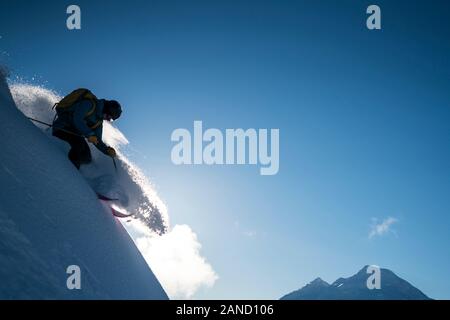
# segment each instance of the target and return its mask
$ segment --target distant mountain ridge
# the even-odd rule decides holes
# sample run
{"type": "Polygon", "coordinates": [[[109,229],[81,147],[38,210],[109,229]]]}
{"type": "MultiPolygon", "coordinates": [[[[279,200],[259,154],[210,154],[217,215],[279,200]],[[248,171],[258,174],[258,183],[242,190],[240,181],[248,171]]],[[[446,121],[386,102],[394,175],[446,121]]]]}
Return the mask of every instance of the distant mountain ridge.
{"type": "Polygon", "coordinates": [[[348,278],[340,278],[330,284],[320,278],[317,278],[302,288],[292,292],[282,297],[281,300],[429,300],[431,299],[418,289],[405,280],[399,277],[389,269],[380,268],[381,281],[380,289],[369,289],[367,286],[367,281],[371,274],[367,272],[368,265],[354,275],[348,278]]]}

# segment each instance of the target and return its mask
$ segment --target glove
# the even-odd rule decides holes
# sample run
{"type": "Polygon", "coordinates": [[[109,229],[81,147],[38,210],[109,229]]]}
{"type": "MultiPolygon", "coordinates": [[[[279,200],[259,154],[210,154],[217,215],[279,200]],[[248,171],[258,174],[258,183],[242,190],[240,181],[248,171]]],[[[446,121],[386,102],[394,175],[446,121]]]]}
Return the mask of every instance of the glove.
{"type": "Polygon", "coordinates": [[[95,145],[99,144],[98,143],[98,138],[95,136],[89,136],[87,140],[91,143],[93,143],[95,145]]]}
{"type": "Polygon", "coordinates": [[[115,158],[117,155],[115,149],[111,147],[108,147],[106,150],[107,155],[113,158],[115,158]]]}

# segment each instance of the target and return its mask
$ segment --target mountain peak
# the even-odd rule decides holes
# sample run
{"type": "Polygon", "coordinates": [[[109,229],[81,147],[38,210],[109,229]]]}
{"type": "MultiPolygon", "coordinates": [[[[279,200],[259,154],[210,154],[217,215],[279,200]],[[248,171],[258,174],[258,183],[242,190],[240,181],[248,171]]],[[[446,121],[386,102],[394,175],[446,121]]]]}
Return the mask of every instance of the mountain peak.
{"type": "Polygon", "coordinates": [[[352,276],[347,278],[339,278],[331,285],[320,278],[317,278],[302,288],[298,290],[286,295],[281,298],[283,300],[429,300],[429,298],[418,289],[403,279],[399,277],[389,269],[380,268],[381,286],[379,289],[368,288],[367,282],[371,274],[367,273],[368,264],[362,268],[362,269],[352,276]]]}
{"type": "MultiPolygon", "coordinates": [[[[357,273],[358,274],[365,274],[367,273],[367,269],[371,266],[376,266],[374,265],[366,265],[362,267],[357,273]]],[[[381,268],[380,269],[381,271],[381,268]]]]}
{"type": "Polygon", "coordinates": [[[317,278],[313,280],[313,281],[309,283],[309,285],[320,286],[329,286],[329,283],[328,283],[319,277],[317,277],[317,278]]]}

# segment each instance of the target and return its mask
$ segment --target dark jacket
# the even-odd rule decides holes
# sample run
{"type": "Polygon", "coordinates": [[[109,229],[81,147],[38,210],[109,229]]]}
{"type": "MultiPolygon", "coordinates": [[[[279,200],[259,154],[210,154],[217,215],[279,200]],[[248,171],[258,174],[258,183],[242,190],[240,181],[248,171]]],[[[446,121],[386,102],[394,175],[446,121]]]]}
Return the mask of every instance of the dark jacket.
{"type": "Polygon", "coordinates": [[[98,144],[95,145],[101,152],[106,153],[108,146],[102,141],[103,121],[103,116],[104,100],[102,99],[96,101],[96,107],[94,112],[90,115],[88,115],[93,107],[90,100],[82,100],[71,106],[69,110],[59,113],[53,124],[53,130],[63,129],[69,131],[87,138],[91,136],[96,136],[98,140],[98,144]],[[95,128],[91,128],[95,125],[95,128]]]}

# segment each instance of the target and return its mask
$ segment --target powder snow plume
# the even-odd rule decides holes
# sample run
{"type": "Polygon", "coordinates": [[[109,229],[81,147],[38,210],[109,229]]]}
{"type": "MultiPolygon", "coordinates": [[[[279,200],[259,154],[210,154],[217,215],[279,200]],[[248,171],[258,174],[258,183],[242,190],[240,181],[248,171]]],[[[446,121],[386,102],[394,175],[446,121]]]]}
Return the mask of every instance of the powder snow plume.
{"type": "MultiPolygon", "coordinates": [[[[81,168],[81,172],[93,189],[97,192],[109,197],[120,199],[120,206],[127,211],[133,213],[136,218],[141,221],[154,232],[158,234],[163,234],[168,230],[169,222],[167,208],[141,170],[124,155],[124,151],[129,142],[117,128],[105,121],[104,126],[103,138],[106,143],[116,149],[118,155],[116,172],[111,158],[105,156],[95,148],[91,147],[93,162],[81,168]]],[[[62,98],[58,94],[45,88],[27,84],[18,83],[10,85],[11,92],[18,108],[27,116],[48,123],[52,123],[55,113],[52,106],[62,98]]],[[[62,152],[68,153],[69,145],[51,135],[51,130],[48,126],[35,122],[33,123],[41,129],[61,148],[62,152]]]]}

